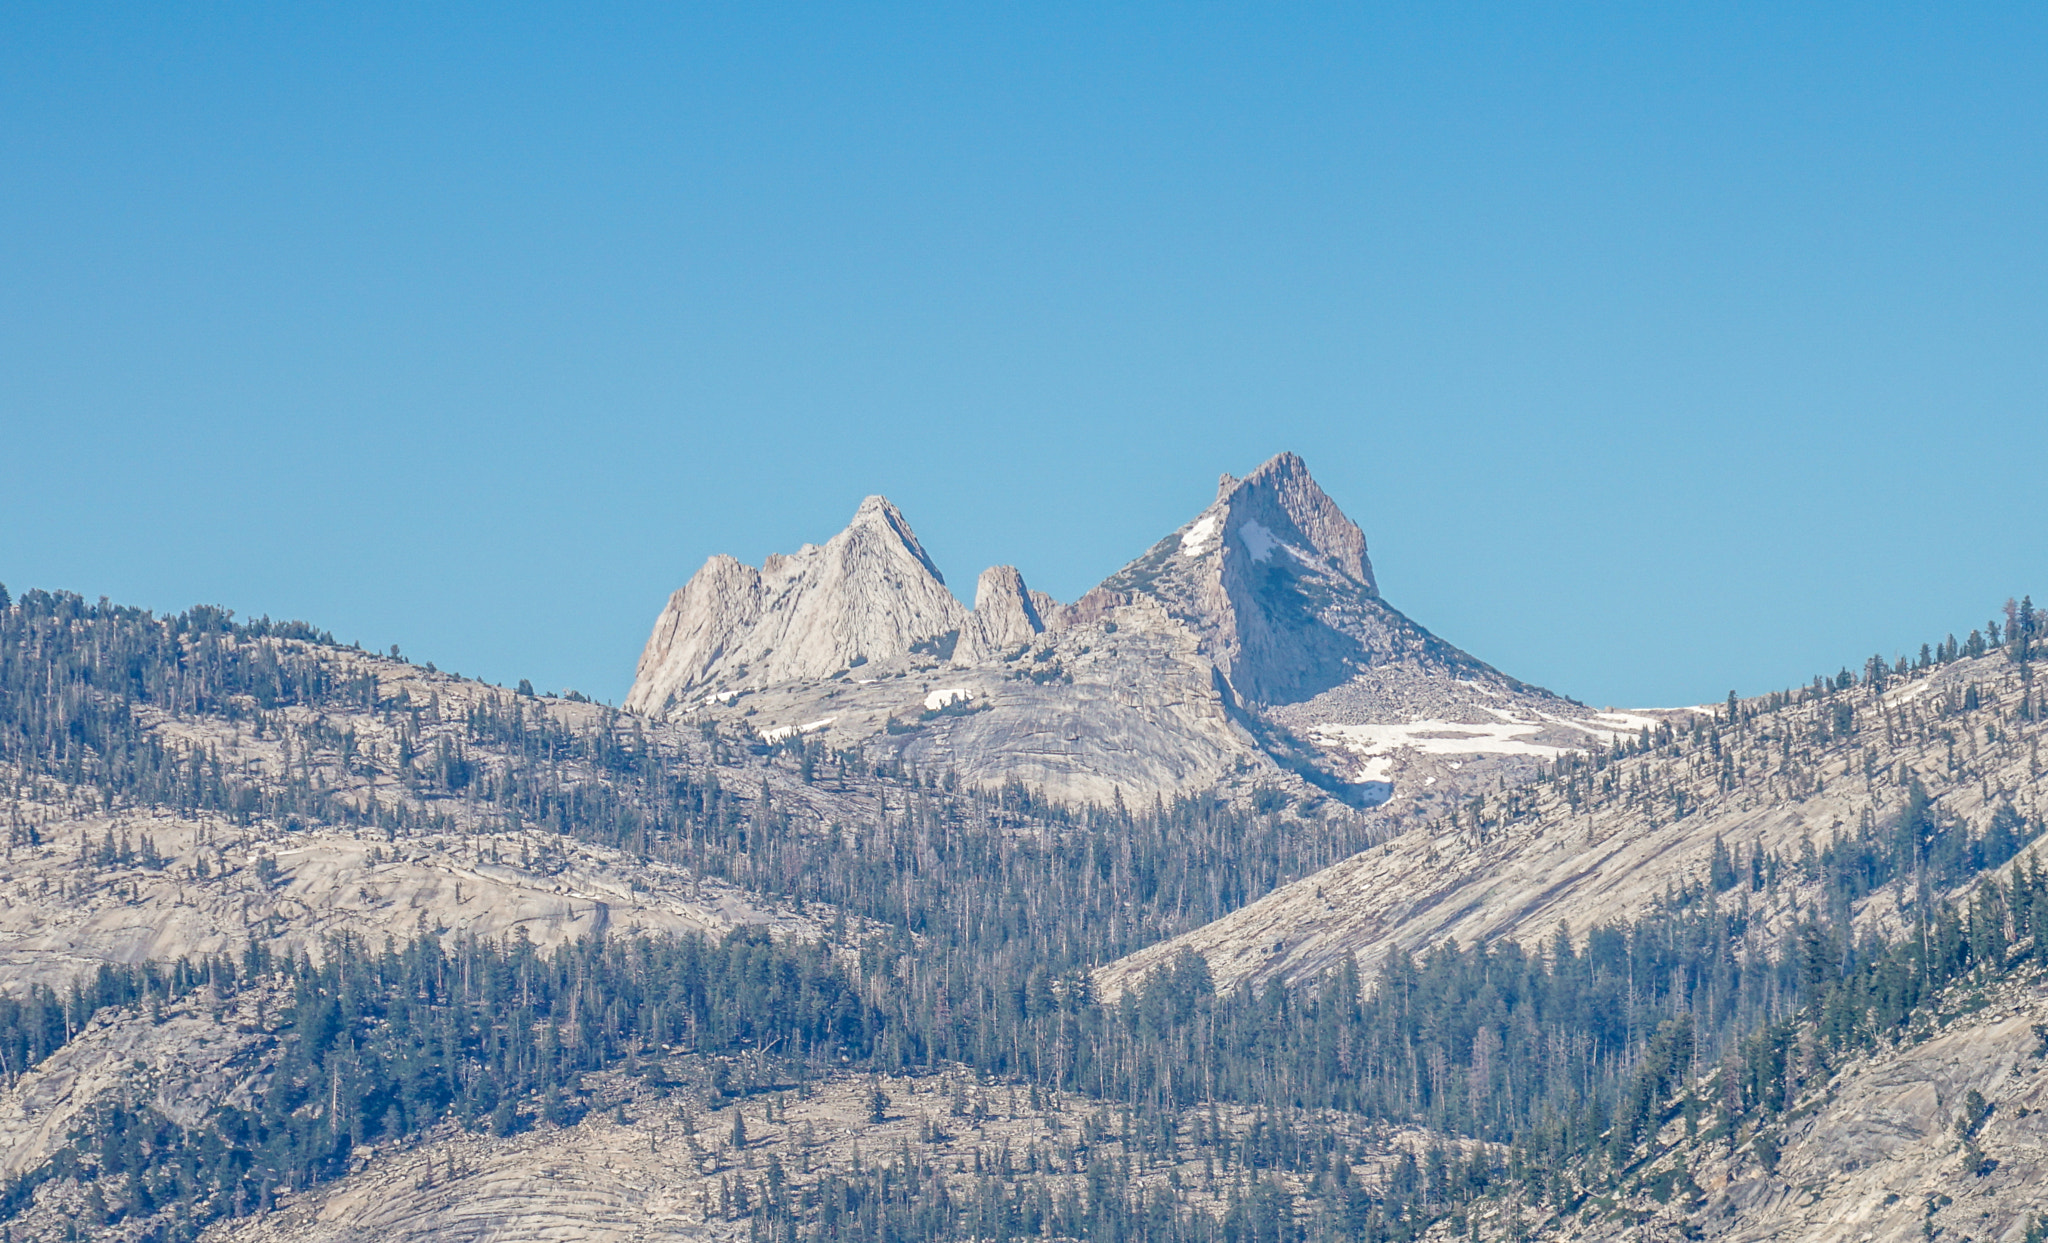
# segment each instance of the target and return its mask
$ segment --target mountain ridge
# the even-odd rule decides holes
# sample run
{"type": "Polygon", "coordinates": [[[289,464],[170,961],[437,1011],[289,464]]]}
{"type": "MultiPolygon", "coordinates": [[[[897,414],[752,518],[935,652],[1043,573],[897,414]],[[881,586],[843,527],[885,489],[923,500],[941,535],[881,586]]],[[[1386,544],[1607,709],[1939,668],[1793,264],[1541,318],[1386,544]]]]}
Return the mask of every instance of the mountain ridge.
{"type": "Polygon", "coordinates": [[[719,720],[776,739],[802,734],[992,785],[1023,780],[1060,799],[1110,801],[1120,792],[1276,785],[1365,807],[1392,799],[1397,783],[1424,803],[1476,784],[1485,772],[1521,763],[1515,752],[1480,747],[1455,764],[1439,762],[1427,747],[1361,755],[1352,727],[1428,719],[1495,722],[1504,710],[1543,747],[1584,746],[1604,734],[1584,706],[1513,678],[1435,636],[1382,599],[1364,536],[1293,453],[1280,453],[1241,478],[1223,474],[1212,503],[1069,605],[1032,591],[1015,567],[991,567],[979,579],[974,609],[959,607],[899,510],[871,496],[840,535],[753,570],[716,556],[669,599],[642,653],[626,709],[658,718],[719,720]]]}

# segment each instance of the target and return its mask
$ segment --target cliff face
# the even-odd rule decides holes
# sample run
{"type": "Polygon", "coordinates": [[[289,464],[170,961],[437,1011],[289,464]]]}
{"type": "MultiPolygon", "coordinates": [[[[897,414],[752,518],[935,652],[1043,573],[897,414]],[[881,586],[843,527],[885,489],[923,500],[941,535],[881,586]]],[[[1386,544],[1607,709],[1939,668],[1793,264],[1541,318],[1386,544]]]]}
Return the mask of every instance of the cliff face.
{"type": "Polygon", "coordinates": [[[1362,532],[1318,486],[1299,457],[1282,453],[1242,479],[1223,476],[1214,503],[1070,606],[1031,590],[1013,566],[983,572],[971,612],[952,597],[902,515],[882,497],[868,497],[845,532],[754,569],[719,555],[669,600],[642,655],[627,710],[665,719],[702,718],[744,724],[771,743],[802,732],[988,785],[1021,780],[1061,799],[1111,801],[1118,793],[1185,792],[1229,782],[1318,788],[1361,806],[1386,800],[1401,778],[1424,800],[1445,799],[1490,771],[1593,738],[1580,707],[1514,680],[1432,635],[1381,600],[1362,532]],[[1328,728],[1434,719],[1499,727],[1504,712],[1540,751],[1477,747],[1466,762],[1437,762],[1428,748],[1369,756],[1328,728]]]}
{"type": "Polygon", "coordinates": [[[978,581],[974,610],[961,637],[961,646],[956,650],[963,664],[984,664],[999,659],[1005,652],[1030,642],[1047,628],[1034,594],[1028,590],[1020,572],[1012,566],[996,566],[983,571],[978,581]]]}

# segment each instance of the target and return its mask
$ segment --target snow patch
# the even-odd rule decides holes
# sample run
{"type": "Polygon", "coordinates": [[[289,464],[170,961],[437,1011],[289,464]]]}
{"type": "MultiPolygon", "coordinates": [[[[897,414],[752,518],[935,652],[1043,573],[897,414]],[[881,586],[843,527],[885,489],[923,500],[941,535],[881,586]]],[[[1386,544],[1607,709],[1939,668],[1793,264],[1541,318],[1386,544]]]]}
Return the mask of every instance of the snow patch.
{"type": "Polygon", "coordinates": [[[714,704],[730,705],[738,696],[740,692],[736,690],[726,690],[713,693],[705,697],[702,702],[704,706],[710,706],[714,704]]]}
{"type": "Polygon", "coordinates": [[[1888,702],[1895,705],[1912,702],[1933,688],[1935,683],[1931,677],[1918,676],[1913,684],[1902,690],[1887,690],[1888,702]]]}
{"type": "Polygon", "coordinates": [[[1396,750],[1409,750],[1428,755],[1466,755],[1483,754],[1520,755],[1553,758],[1568,749],[1528,740],[1543,730],[1544,722],[1506,721],[1495,723],[1454,722],[1427,718],[1405,723],[1320,726],[1312,733],[1367,762],[1359,779],[1384,780],[1384,776],[1363,776],[1365,772],[1383,773],[1396,750]]]}
{"type": "Polygon", "coordinates": [[[973,689],[962,687],[954,687],[935,690],[927,694],[924,699],[925,711],[939,711],[952,704],[969,700],[974,697],[973,689]]]}
{"type": "Polygon", "coordinates": [[[1274,549],[1283,543],[1271,531],[1256,520],[1247,520],[1238,527],[1238,536],[1252,556],[1254,561],[1261,562],[1269,560],[1274,549]]]}
{"type": "MultiPolygon", "coordinates": [[[[1595,713],[1585,718],[1562,717],[1539,712],[1540,716],[1559,725],[1586,733],[1610,745],[1624,739],[1637,739],[1645,728],[1653,733],[1666,722],[1662,719],[1629,712],[1609,710],[1595,713]]],[[[1711,713],[1712,709],[1685,708],[1668,710],[1711,713]]]]}
{"type": "MultiPolygon", "coordinates": [[[[1608,711],[1577,718],[1536,711],[1519,714],[1499,707],[1479,705],[1497,719],[1489,722],[1459,722],[1428,718],[1402,723],[1318,726],[1310,731],[1312,737],[1363,761],[1356,780],[1386,781],[1394,753],[1405,750],[1435,756],[1518,755],[1549,759],[1594,745],[1636,738],[1645,727],[1653,730],[1663,723],[1660,719],[1635,713],[1608,711]],[[1535,738],[1549,730],[1554,738],[1560,729],[1577,733],[1586,740],[1583,744],[1538,742],[1535,738]]],[[[1455,771],[1463,764],[1454,760],[1447,765],[1455,771]]]]}
{"type": "Polygon", "coordinates": [[[822,730],[831,724],[834,718],[828,717],[804,724],[772,728],[762,732],[760,736],[764,742],[773,743],[822,730]]]}
{"type": "Polygon", "coordinates": [[[1211,512],[1202,516],[1181,536],[1180,547],[1182,554],[1191,557],[1198,557],[1206,553],[1211,542],[1217,537],[1221,517],[1211,512]]]}
{"type": "Polygon", "coordinates": [[[1663,723],[1659,719],[1621,711],[1603,711],[1581,720],[1561,719],[1563,723],[1600,736],[1611,743],[1625,737],[1633,738],[1639,736],[1642,730],[1648,729],[1653,732],[1663,723]]]}

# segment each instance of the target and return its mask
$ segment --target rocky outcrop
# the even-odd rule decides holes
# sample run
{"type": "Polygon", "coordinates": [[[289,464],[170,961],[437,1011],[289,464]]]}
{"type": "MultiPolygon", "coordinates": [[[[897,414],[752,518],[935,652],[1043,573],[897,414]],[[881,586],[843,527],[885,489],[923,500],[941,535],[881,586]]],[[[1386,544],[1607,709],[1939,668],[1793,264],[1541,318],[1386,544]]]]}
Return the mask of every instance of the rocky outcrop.
{"type": "Polygon", "coordinates": [[[978,581],[975,605],[956,651],[956,662],[966,665],[981,664],[1000,659],[1003,654],[1029,642],[1047,628],[1035,599],[1026,586],[1020,572],[1013,566],[996,566],[983,571],[978,581]]]}
{"type": "Polygon", "coordinates": [[[1203,653],[1222,671],[1237,697],[1266,707],[1303,702],[1345,683],[1365,670],[1391,666],[1529,691],[1477,659],[1438,639],[1380,599],[1362,532],[1317,485],[1298,456],[1282,453],[1241,480],[1224,475],[1216,502],[1076,604],[1084,616],[1141,595],[1157,599],[1199,636],[1203,653]]]}
{"type": "MultiPolygon", "coordinates": [[[[613,1243],[715,1243],[760,1237],[759,1220],[727,1208],[737,1178],[755,1186],[771,1164],[792,1198],[821,1196],[836,1181],[856,1180],[884,1154],[917,1153],[957,1201],[985,1187],[974,1158],[1078,1139],[1090,1100],[1057,1093],[969,1087],[953,1077],[875,1078],[839,1074],[807,1082],[800,1091],[756,1099],[705,1099],[695,1087],[657,1096],[631,1076],[586,1077],[606,1107],[572,1128],[539,1128],[503,1139],[447,1126],[413,1143],[359,1149],[358,1168],[346,1178],[279,1197],[279,1208],[265,1215],[219,1223],[200,1237],[207,1243],[613,1243]],[[874,1118],[870,1101],[878,1090],[890,1104],[886,1117],[874,1118]],[[744,1116],[744,1146],[732,1144],[735,1115],[744,1116]]],[[[1133,1176],[1156,1195],[1168,1191],[1168,1178],[1192,1182],[1200,1161],[1145,1166],[1133,1176]]],[[[1032,1180],[1056,1193],[1084,1194],[1088,1174],[1046,1165],[1032,1180]]],[[[1233,1131],[1249,1130],[1253,1120],[1227,1105],[1218,1112],[1233,1131]]],[[[1221,1196],[1189,1191],[1181,1196],[1219,1214],[1221,1196]]]]}
{"type": "MultiPolygon", "coordinates": [[[[514,696],[497,688],[358,653],[340,653],[328,670],[379,687],[383,703],[436,704],[436,719],[393,721],[369,710],[318,713],[298,707],[277,710],[261,737],[219,716],[147,719],[156,746],[196,748],[255,780],[277,781],[292,766],[365,805],[405,798],[413,816],[431,805],[434,826],[396,839],[371,824],[241,823],[218,811],[100,805],[63,797],[7,799],[0,818],[64,824],[64,831],[7,846],[0,864],[0,996],[16,996],[35,984],[61,989],[103,965],[240,955],[258,940],[280,955],[322,955],[333,940],[403,941],[425,928],[482,939],[522,938],[543,948],[609,932],[721,937],[743,927],[779,936],[816,937],[818,923],[699,872],[545,830],[510,826],[478,782],[463,793],[426,794],[331,751],[313,757],[307,739],[329,729],[352,738],[358,756],[395,760],[404,745],[454,756],[466,745],[469,714],[523,711],[565,730],[590,729],[608,714],[595,704],[514,696]],[[161,865],[117,867],[92,861],[100,842],[146,841],[161,865]],[[475,835],[490,825],[488,847],[475,835]]],[[[800,785],[779,797],[787,815],[822,792],[800,785]]],[[[819,821],[852,814],[842,801],[803,813],[819,821]]],[[[486,753],[474,748],[463,762],[482,769],[486,753]]]]}
{"type": "Polygon", "coordinates": [[[1466,680],[1555,701],[1555,697],[1522,685],[1429,633],[1381,599],[1362,532],[1315,482],[1300,457],[1283,452],[1242,479],[1223,475],[1215,502],[1075,604],[1077,617],[1094,616],[1141,596],[1155,599],[1197,636],[1204,655],[1224,674],[1238,699],[1264,708],[1304,702],[1369,670],[1407,669],[1432,677],[1466,680]]]}
{"type": "Polygon", "coordinates": [[[2048,1175],[2048,1060],[2043,1059],[2043,1022],[2048,1019],[2048,982],[2037,976],[1945,998],[1934,1016],[1898,1041],[1838,1066],[1818,1068],[1802,1102],[1787,1113],[1775,1161],[1765,1161],[1755,1138],[1686,1145],[1681,1121],[1670,1122],[1658,1138],[1663,1154],[1645,1162],[1640,1181],[1675,1186],[1690,1194],[1632,1195],[1616,1211],[1583,1222],[1553,1219],[1534,1237],[1620,1243],[1642,1240],[1724,1240],[1729,1243],[1915,1243],[1934,1238],[2024,1243],[2043,1211],[2042,1182],[2048,1175]],[[1975,1091],[1987,1111],[1974,1129],[1965,1119],[1964,1101],[1975,1091]]]}

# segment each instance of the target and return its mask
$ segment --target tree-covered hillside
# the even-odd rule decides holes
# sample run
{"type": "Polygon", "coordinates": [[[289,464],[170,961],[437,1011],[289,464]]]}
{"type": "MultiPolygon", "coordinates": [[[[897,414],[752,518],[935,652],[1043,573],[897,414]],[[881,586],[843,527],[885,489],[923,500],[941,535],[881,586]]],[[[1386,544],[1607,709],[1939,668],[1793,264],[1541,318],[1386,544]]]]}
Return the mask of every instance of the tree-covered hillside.
{"type": "MultiPolygon", "coordinates": [[[[482,686],[341,646],[303,624],[241,623],[213,608],[168,617],[35,591],[0,606],[0,761],[10,861],[74,857],[81,882],[120,893],[144,874],[198,887],[232,866],[262,886],[315,828],[543,877],[566,843],[590,843],[682,876],[720,879],[808,914],[813,933],[658,936],[619,928],[550,946],[415,927],[381,945],[348,935],[289,950],[277,922],[254,922],[232,952],[97,968],[66,988],[16,987],[0,1006],[0,1068],[13,1092],[87,1033],[186,1014],[239,1031],[251,1048],[235,1084],[195,1113],[137,1093],[96,1100],[38,1160],[10,1163],[4,1210],[25,1238],[65,1229],[111,1237],[191,1238],[354,1176],[366,1151],[430,1151],[459,1133],[518,1143],[579,1126],[622,1125],[651,1100],[732,1113],[712,1225],[761,1239],[1412,1239],[1428,1232],[1517,1233],[1615,1211],[1633,1194],[1684,1206],[1702,1194],[1671,1153],[1773,1162],[1789,1118],[1858,1056],[1924,1036],[1939,998],[2036,973],[2048,958],[2048,873],[2022,854],[2041,826],[2010,801],[1980,825],[1949,816],[1909,772],[1903,807],[1793,857],[1733,843],[1623,922],[1476,945],[1419,946],[1366,973],[1347,963],[1319,977],[1220,992],[1200,956],[1180,954],[1111,1002],[1095,996],[1091,968],[1200,925],[1376,841],[1373,819],[1274,797],[1052,806],[1025,789],[978,790],[795,738],[778,745],[482,686]],[[896,1150],[814,1165],[785,1130],[761,1163],[743,1111],[862,1082],[876,1127],[891,1119],[886,1081],[960,1075],[1069,1118],[948,1164],[938,1121],[896,1150]],[[85,818],[150,814],[207,824],[206,849],[181,856],[148,837],[80,834],[85,818]],[[1782,935],[1754,936],[1752,903],[1815,893],[1782,935]],[[1903,921],[1888,938],[1855,924],[1857,906],[1880,889],[1898,895],[1903,921]],[[1965,900],[1942,896],[1984,874],[1965,900]]],[[[1838,690],[1910,673],[1876,661],[1861,676],[1727,707],[1725,716],[1546,770],[1543,783],[1576,799],[1659,798],[1614,780],[1630,754],[1719,750],[1720,735],[1809,717],[1838,690]]],[[[1991,659],[2029,669],[2038,626],[2025,606],[2002,633],[1927,650],[1923,662],[1991,659]]],[[[1520,797],[1505,791],[1460,813],[1483,835],[1520,797]]]]}

